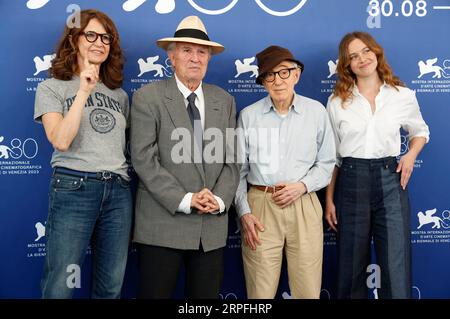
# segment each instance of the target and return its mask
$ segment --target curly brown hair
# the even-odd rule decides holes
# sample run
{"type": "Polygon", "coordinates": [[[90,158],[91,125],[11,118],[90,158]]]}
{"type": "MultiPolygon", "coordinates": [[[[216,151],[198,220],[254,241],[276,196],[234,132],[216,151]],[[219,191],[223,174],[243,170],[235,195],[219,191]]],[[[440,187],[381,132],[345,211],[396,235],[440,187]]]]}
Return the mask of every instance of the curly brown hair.
{"type": "Polygon", "coordinates": [[[62,80],[67,81],[72,79],[73,75],[79,72],[77,57],[79,50],[77,43],[79,38],[86,27],[92,19],[96,19],[102,24],[106,31],[113,36],[113,40],[110,45],[110,51],[108,57],[101,65],[99,73],[100,80],[110,89],[121,88],[123,80],[123,70],[124,60],[122,51],[120,45],[120,38],[116,27],[112,20],[104,13],[93,9],[89,9],[80,11],[80,28],[70,28],[66,25],[62,36],[57,46],[56,52],[56,56],[52,61],[52,65],[49,71],[50,76],[62,80]]]}
{"type": "Polygon", "coordinates": [[[376,55],[378,64],[377,67],[377,72],[380,80],[397,89],[396,86],[405,86],[402,81],[398,77],[394,75],[392,70],[385,57],[384,50],[369,33],[356,31],[345,35],[342,39],[339,46],[339,59],[336,70],[338,78],[334,91],[333,97],[339,97],[342,102],[342,107],[344,107],[344,103],[351,98],[353,89],[357,79],[350,66],[350,58],[348,50],[349,45],[353,40],[358,39],[365,43],[370,50],[376,55]]]}

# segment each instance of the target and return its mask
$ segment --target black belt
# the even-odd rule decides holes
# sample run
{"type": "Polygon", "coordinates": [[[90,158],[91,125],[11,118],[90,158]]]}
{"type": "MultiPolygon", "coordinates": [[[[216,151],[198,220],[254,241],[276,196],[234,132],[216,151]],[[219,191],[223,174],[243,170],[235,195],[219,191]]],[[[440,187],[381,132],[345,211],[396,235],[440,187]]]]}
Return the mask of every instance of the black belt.
{"type": "Polygon", "coordinates": [[[103,181],[119,178],[120,178],[120,175],[109,171],[91,172],[86,172],[74,170],[62,167],[56,167],[54,168],[54,172],[53,174],[59,173],[78,177],[91,178],[103,181]]]}

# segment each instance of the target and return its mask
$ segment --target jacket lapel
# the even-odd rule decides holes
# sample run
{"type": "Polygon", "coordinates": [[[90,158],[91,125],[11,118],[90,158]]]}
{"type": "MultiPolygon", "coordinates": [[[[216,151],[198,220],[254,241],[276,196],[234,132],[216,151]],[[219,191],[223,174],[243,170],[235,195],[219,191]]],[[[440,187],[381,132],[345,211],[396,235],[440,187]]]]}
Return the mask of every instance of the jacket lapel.
{"type": "Polygon", "coordinates": [[[214,94],[209,90],[207,85],[204,85],[203,90],[204,97],[205,103],[205,132],[209,128],[216,128],[220,129],[224,126],[222,124],[223,120],[221,117],[222,112],[221,111],[221,106],[220,102],[214,94]]]}
{"type": "MultiPolygon", "coordinates": [[[[223,118],[224,114],[222,111],[223,103],[212,92],[208,87],[208,85],[204,85],[203,89],[205,104],[205,131],[212,128],[220,130],[223,136],[225,137],[226,131],[225,131],[227,119],[223,118]]],[[[217,174],[221,172],[217,170],[217,165],[205,165],[205,168],[204,168],[206,176],[213,181],[217,178],[217,174]]],[[[218,139],[218,136],[213,136],[212,139],[204,141],[204,151],[205,149],[205,145],[207,145],[213,141],[216,145],[225,142],[222,140],[218,139]]],[[[226,152],[225,146],[223,143],[223,151],[226,152]]],[[[209,148],[207,149],[210,151],[212,150],[209,148]]],[[[224,160],[226,158],[220,158],[224,160]]],[[[208,186],[208,181],[206,181],[206,182],[208,186]]],[[[215,151],[218,152],[217,148],[215,151]]]]}

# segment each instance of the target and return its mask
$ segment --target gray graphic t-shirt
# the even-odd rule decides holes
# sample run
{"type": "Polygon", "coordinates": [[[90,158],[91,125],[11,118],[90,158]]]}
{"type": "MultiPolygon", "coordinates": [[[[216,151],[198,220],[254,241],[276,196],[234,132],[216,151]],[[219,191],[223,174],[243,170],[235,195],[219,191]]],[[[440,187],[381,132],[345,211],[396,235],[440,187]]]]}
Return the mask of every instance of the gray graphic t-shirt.
{"type": "MultiPolygon", "coordinates": [[[[98,83],[90,95],[85,105],[78,133],[67,151],[63,152],[55,150],[52,156],[51,163],[52,167],[59,166],[86,172],[110,171],[119,174],[129,180],[127,171],[128,167],[125,156],[126,145],[125,132],[129,122],[129,105],[128,96],[124,90],[120,89],[111,90],[102,83],[98,83]]],[[[42,82],[38,86],[36,93],[34,119],[38,122],[42,122],[42,115],[51,112],[57,112],[66,115],[75,99],[79,86],[79,78],[75,77],[69,81],[64,81],[52,78],[42,82]]]]}

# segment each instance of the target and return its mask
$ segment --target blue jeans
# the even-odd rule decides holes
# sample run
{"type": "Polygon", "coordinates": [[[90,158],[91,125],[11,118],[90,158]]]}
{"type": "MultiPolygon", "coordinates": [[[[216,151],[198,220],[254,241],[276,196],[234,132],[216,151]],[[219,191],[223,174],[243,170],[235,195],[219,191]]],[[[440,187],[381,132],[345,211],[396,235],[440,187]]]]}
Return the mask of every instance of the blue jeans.
{"type": "Polygon", "coordinates": [[[371,243],[372,237],[375,247],[376,259],[381,271],[381,285],[378,289],[378,295],[380,299],[407,299],[411,297],[412,284],[411,279],[410,213],[408,191],[401,188],[400,183],[400,174],[396,173],[397,161],[392,157],[378,159],[366,159],[344,158],[338,176],[336,188],[336,208],[338,220],[338,287],[337,298],[342,299],[350,298],[355,299],[367,298],[368,294],[366,280],[368,275],[367,267],[371,262],[371,243]]]}
{"type": "Polygon", "coordinates": [[[60,168],[56,168],[51,179],[49,197],[49,212],[46,227],[46,256],[43,276],[41,284],[43,298],[71,298],[74,291],[73,283],[74,265],[80,267],[83,263],[88,245],[92,243],[93,262],[91,298],[116,298],[120,296],[127,260],[132,218],[132,197],[129,183],[118,175],[110,174],[103,176],[60,168]]]}

